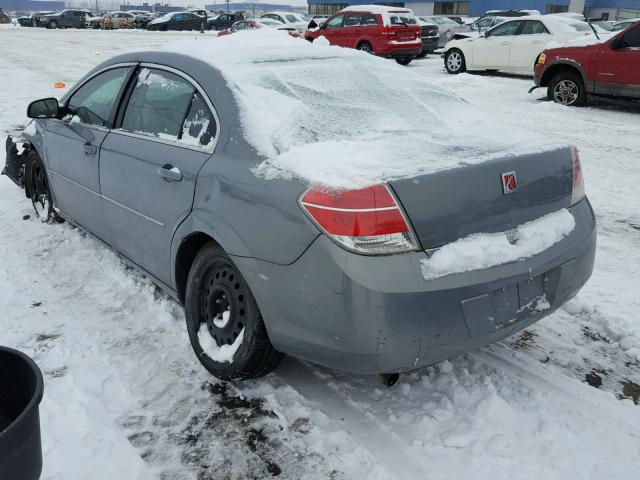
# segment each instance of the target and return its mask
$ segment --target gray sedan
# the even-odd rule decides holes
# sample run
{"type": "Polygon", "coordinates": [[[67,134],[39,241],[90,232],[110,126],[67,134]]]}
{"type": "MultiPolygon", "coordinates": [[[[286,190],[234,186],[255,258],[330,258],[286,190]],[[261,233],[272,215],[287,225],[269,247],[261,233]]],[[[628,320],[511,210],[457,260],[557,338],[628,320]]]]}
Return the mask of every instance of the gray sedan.
{"type": "MultiPolygon", "coordinates": [[[[228,82],[216,67],[186,55],[166,52],[143,52],[116,57],[95,68],[60,99],[35,100],[27,110],[34,123],[21,138],[23,149],[8,139],[6,174],[25,189],[42,220],[51,221],[59,215],[96,237],[184,304],[189,339],[199,360],[212,374],[222,379],[250,379],[270,372],[285,353],[332,368],[363,374],[409,371],[504,338],[542,318],[571,298],[589,278],[593,267],[596,236],[594,214],[584,193],[577,155],[568,148],[498,158],[352,190],[326,190],[296,177],[265,177],[254,172],[263,159],[243,136],[241,111],[228,82]],[[499,236],[506,250],[520,248],[526,258],[506,257],[507,262],[448,272],[429,262],[447,253],[454,264],[460,255],[446,249],[460,238],[473,236],[477,231],[499,236]],[[544,222],[535,233],[531,223],[561,211],[563,234],[550,242],[544,222]],[[546,243],[544,248],[521,249],[518,238],[546,243]]],[[[326,112],[309,103],[308,110],[329,125],[336,108],[326,112]]],[[[334,60],[315,56],[314,69],[334,60]]],[[[289,62],[273,62],[270,68],[289,68],[289,62]]],[[[264,83],[263,88],[276,90],[279,85],[264,83]]]]}
{"type": "Polygon", "coordinates": [[[470,26],[462,25],[447,17],[443,16],[421,16],[419,17],[422,21],[433,24],[438,26],[439,39],[438,40],[438,48],[444,47],[449,40],[454,34],[462,32],[470,32],[470,26]]]}

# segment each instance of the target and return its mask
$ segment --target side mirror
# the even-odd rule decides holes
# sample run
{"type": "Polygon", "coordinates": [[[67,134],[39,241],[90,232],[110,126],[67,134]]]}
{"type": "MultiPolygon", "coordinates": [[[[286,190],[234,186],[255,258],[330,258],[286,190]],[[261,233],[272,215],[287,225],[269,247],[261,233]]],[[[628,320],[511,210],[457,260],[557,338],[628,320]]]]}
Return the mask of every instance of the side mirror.
{"type": "Polygon", "coordinates": [[[27,116],[30,118],[59,118],[60,114],[60,107],[57,99],[53,98],[47,98],[45,99],[37,100],[30,103],[27,109],[27,116]]]}
{"type": "Polygon", "coordinates": [[[322,30],[326,29],[327,26],[325,22],[324,22],[320,24],[319,27],[322,30]]]}
{"type": "Polygon", "coordinates": [[[610,43],[610,48],[613,50],[618,50],[624,48],[623,44],[623,40],[621,36],[620,36],[613,38],[613,39],[610,43]]]}

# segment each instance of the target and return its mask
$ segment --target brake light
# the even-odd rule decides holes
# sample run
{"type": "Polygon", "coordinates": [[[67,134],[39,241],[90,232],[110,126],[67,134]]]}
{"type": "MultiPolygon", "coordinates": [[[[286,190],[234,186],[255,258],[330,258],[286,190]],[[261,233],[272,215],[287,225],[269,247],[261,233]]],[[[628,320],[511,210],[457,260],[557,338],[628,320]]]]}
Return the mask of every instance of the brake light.
{"type": "Polygon", "coordinates": [[[448,36],[450,34],[451,30],[452,29],[448,28],[444,31],[444,36],[448,36]]]}
{"type": "Polygon", "coordinates": [[[368,254],[386,254],[417,250],[418,247],[413,234],[398,203],[387,185],[378,185],[362,189],[330,191],[312,187],[301,196],[300,203],[304,210],[323,232],[343,247],[354,252],[368,254]]]}
{"type": "Polygon", "coordinates": [[[584,182],[579,155],[576,147],[571,147],[572,164],[573,172],[573,183],[571,199],[571,207],[577,203],[584,198],[585,194],[585,189],[584,182]]]}

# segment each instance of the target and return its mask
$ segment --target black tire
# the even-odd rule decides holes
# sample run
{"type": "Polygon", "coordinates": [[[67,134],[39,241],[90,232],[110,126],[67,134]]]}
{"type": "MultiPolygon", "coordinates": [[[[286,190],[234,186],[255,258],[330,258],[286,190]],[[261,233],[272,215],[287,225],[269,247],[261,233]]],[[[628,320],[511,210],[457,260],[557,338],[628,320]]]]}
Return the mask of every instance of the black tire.
{"type": "Polygon", "coordinates": [[[57,29],[58,27],[58,22],[54,20],[53,20],[48,23],[48,28],[51,29],[57,29]]]}
{"type": "Polygon", "coordinates": [[[356,46],[357,50],[363,51],[367,53],[374,54],[372,46],[369,42],[362,42],[356,46]]]}
{"type": "Polygon", "coordinates": [[[38,155],[32,150],[28,155],[25,162],[25,189],[28,197],[30,198],[37,217],[44,223],[52,223],[58,219],[57,215],[54,210],[53,201],[44,165],[38,155]]]}
{"type": "Polygon", "coordinates": [[[448,50],[445,54],[444,62],[447,72],[451,74],[456,74],[463,73],[466,69],[466,62],[463,54],[461,50],[455,48],[448,50]]]}
{"type": "Polygon", "coordinates": [[[200,362],[211,374],[222,380],[243,380],[264,376],[276,367],[284,355],[275,350],[271,344],[258,306],[245,280],[221,247],[212,242],[204,246],[198,253],[191,268],[187,281],[185,299],[185,311],[188,334],[193,349],[200,362]],[[216,361],[205,353],[198,337],[201,328],[208,329],[204,334],[218,346],[233,344],[243,330],[243,339],[234,355],[232,363],[216,361]],[[226,318],[223,317],[224,312],[228,312],[226,318]]]}
{"type": "Polygon", "coordinates": [[[401,58],[396,58],[396,62],[401,65],[406,66],[410,64],[413,59],[413,57],[399,57],[401,58]]]}
{"type": "Polygon", "coordinates": [[[547,94],[548,99],[562,105],[571,106],[584,106],[587,100],[585,87],[582,79],[578,73],[570,71],[562,71],[554,76],[549,83],[547,94]]]}

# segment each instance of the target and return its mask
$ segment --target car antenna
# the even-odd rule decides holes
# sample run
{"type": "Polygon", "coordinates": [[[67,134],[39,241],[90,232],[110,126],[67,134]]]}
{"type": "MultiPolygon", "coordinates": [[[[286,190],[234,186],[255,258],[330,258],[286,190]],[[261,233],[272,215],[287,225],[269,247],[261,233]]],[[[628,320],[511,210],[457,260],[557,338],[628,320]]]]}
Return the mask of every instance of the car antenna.
{"type": "Polygon", "coordinates": [[[588,17],[587,22],[593,31],[597,39],[600,40],[600,38],[594,26],[591,22],[596,21],[604,21],[604,18],[602,17],[598,18],[593,19],[589,18],[588,17]]]}

